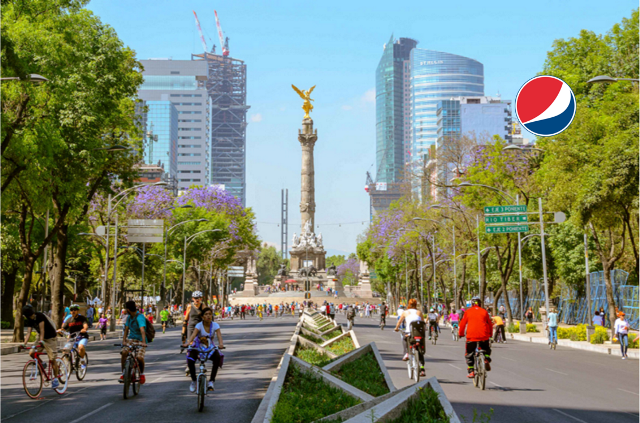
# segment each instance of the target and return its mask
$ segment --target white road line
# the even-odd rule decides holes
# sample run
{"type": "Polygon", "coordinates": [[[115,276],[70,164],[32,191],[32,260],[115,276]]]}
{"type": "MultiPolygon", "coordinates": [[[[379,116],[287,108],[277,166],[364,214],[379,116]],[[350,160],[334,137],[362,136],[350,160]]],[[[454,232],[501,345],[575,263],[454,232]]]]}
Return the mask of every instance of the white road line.
{"type": "Polygon", "coordinates": [[[495,383],[491,381],[490,382],[490,383],[500,388],[502,388],[502,386],[495,383]]]}
{"type": "Polygon", "coordinates": [[[505,357],[499,357],[502,359],[506,359],[512,361],[517,362],[517,360],[511,358],[505,357]]]}
{"type": "Polygon", "coordinates": [[[575,420],[582,423],[587,423],[587,422],[583,420],[566,413],[562,411],[557,409],[552,409],[555,411],[565,416],[575,420]]]}
{"type": "Polygon", "coordinates": [[[162,376],[150,382],[150,383],[154,383],[157,382],[166,377],[166,375],[164,376],[162,376]]]}
{"type": "Polygon", "coordinates": [[[617,389],[628,393],[630,393],[636,395],[640,395],[640,394],[630,391],[619,388],[617,389]]]}
{"type": "Polygon", "coordinates": [[[640,417],[639,416],[635,414],[626,412],[622,412],[624,413],[632,416],[636,418],[640,417]]]}
{"type": "Polygon", "coordinates": [[[87,414],[86,414],[81,417],[70,422],[71,423],[77,423],[85,419],[90,416],[91,416],[104,409],[108,407],[114,403],[109,403],[105,405],[87,414]]]}
{"type": "Polygon", "coordinates": [[[46,404],[51,401],[53,400],[51,399],[46,399],[48,400],[44,400],[38,405],[19,412],[9,416],[2,419],[3,421],[7,420],[24,413],[38,408],[46,404]]]}
{"type": "Polygon", "coordinates": [[[450,364],[448,365],[456,369],[461,370],[462,370],[462,369],[454,365],[450,364]]]}
{"type": "Polygon", "coordinates": [[[557,373],[568,376],[568,374],[551,369],[547,368],[545,369],[556,373],[557,373]]]}

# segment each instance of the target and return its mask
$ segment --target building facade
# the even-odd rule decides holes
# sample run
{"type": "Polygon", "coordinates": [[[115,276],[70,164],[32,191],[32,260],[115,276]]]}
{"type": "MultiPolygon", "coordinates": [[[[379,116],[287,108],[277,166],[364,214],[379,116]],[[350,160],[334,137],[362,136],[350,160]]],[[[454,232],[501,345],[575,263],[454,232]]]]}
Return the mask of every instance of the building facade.
{"type": "Polygon", "coordinates": [[[439,102],[453,97],[470,96],[484,96],[484,74],[483,65],[476,60],[461,56],[443,52],[414,48],[411,52],[411,99],[412,121],[412,156],[418,158],[427,152],[430,145],[435,145],[437,141],[437,107],[439,102]]]}
{"type": "Polygon", "coordinates": [[[145,102],[147,109],[145,133],[157,136],[157,141],[147,140],[145,151],[145,163],[164,165],[165,172],[176,179],[179,190],[184,190],[193,185],[209,185],[210,161],[210,99],[206,88],[207,74],[206,64],[187,60],[180,60],[158,59],[159,60],[142,60],[144,81],[138,92],[138,97],[145,102]]]}

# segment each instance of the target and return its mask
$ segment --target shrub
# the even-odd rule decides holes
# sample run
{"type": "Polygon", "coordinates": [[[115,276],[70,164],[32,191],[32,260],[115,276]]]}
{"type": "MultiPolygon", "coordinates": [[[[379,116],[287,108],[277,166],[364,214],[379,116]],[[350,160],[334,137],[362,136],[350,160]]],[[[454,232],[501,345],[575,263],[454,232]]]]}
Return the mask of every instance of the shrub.
{"type": "Polygon", "coordinates": [[[300,330],[299,336],[300,336],[313,342],[314,342],[319,345],[323,343],[323,342],[320,338],[314,337],[316,336],[306,334],[301,331],[300,330]]]}
{"type": "Polygon", "coordinates": [[[539,332],[539,331],[536,325],[534,324],[527,324],[526,327],[526,332],[535,332],[533,333],[539,332]]]}
{"type": "Polygon", "coordinates": [[[315,329],[312,327],[308,325],[303,325],[303,327],[311,332],[316,333],[314,334],[319,334],[319,332],[315,329]]]}
{"type": "Polygon", "coordinates": [[[328,340],[332,339],[342,334],[343,333],[341,329],[339,328],[333,331],[328,334],[324,335],[324,338],[328,340]]]}
{"type": "Polygon", "coordinates": [[[391,423],[403,423],[407,422],[424,423],[450,423],[450,418],[446,414],[439,400],[438,395],[431,387],[420,388],[419,394],[408,402],[407,406],[399,417],[391,421],[391,423]]]}
{"type": "Polygon", "coordinates": [[[346,336],[326,347],[326,349],[337,355],[342,355],[347,353],[355,349],[355,346],[350,336],[346,336]]]}
{"type": "Polygon", "coordinates": [[[586,341],[586,325],[582,324],[577,325],[572,327],[566,328],[558,327],[558,339],[569,339],[573,341],[586,341]]]}
{"type": "Polygon", "coordinates": [[[360,401],[338,389],[327,384],[321,379],[302,371],[291,365],[287,373],[279,399],[272,416],[271,423],[304,423],[311,422],[351,407],[357,405],[360,401]]]}
{"type": "Polygon", "coordinates": [[[608,332],[606,328],[601,326],[596,326],[595,329],[595,333],[591,336],[591,340],[590,340],[592,344],[602,344],[610,339],[609,336],[608,332]]]}
{"type": "Polygon", "coordinates": [[[639,348],[639,344],[640,338],[638,335],[638,334],[633,333],[629,333],[628,336],[629,348],[633,348],[637,349],[639,348]]]}
{"type": "Polygon", "coordinates": [[[3,329],[7,329],[11,328],[11,323],[6,321],[1,321],[1,325],[0,327],[3,329]]]}
{"type": "Polygon", "coordinates": [[[520,329],[520,327],[519,323],[515,324],[516,323],[510,323],[507,327],[507,332],[512,333],[519,333],[520,329]]]}
{"type": "Polygon", "coordinates": [[[385,380],[384,376],[381,370],[373,352],[368,352],[361,357],[351,362],[344,364],[336,373],[342,380],[359,389],[375,397],[384,395],[390,392],[385,380]]]}
{"type": "Polygon", "coordinates": [[[314,348],[299,344],[298,345],[293,355],[296,356],[308,363],[319,367],[323,367],[331,362],[332,360],[327,354],[323,352],[319,352],[314,348]]]}

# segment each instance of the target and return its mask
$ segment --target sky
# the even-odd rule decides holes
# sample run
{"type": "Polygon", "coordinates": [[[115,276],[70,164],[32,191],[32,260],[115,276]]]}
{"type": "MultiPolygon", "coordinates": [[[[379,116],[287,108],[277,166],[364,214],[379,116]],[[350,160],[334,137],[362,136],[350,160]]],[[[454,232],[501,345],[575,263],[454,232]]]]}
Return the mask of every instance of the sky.
{"type": "Polygon", "coordinates": [[[582,0],[522,2],[489,0],[484,2],[460,0],[455,2],[413,1],[280,1],[128,0],[92,0],[88,6],[103,22],[112,26],[126,45],[136,51],[138,59],[163,58],[190,60],[192,53],[202,53],[202,48],[192,11],[197,12],[209,50],[213,43],[220,50],[215,23],[214,8],[218,13],[224,34],[230,38],[230,55],[247,63],[247,102],[249,106],[247,134],[247,205],[255,211],[259,235],[263,241],[280,245],[280,210],[281,188],[289,189],[289,246],[294,232],[300,233],[300,180],[301,152],[297,134],[303,116],[302,101],[292,89],[291,83],[303,90],[315,85],[312,117],[318,134],[315,150],[316,232],[321,232],[328,255],[355,252],[358,235],[364,232],[369,218],[369,198],[364,190],[367,170],[375,177],[375,70],[389,36],[414,38],[419,41],[418,48],[441,51],[473,58],[484,64],[486,96],[500,94],[504,100],[513,100],[522,84],[542,70],[546,55],[556,39],[576,37],[582,28],[603,34],[638,7],[638,1],[620,0],[609,2],[582,0]]]}

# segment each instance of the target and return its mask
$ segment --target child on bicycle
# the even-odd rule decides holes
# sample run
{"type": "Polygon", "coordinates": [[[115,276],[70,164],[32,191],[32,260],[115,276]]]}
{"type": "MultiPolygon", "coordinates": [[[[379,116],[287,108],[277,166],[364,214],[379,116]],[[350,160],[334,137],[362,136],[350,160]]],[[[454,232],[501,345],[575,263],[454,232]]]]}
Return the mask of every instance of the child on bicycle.
{"type": "MultiPolygon", "coordinates": [[[[218,369],[221,363],[221,355],[219,350],[215,348],[213,335],[216,334],[218,341],[219,349],[224,349],[223,341],[219,324],[213,321],[213,312],[211,308],[205,307],[202,313],[202,321],[196,325],[188,341],[181,346],[186,349],[189,345],[193,348],[202,350],[207,355],[207,359],[213,362],[211,374],[208,384],[208,390],[214,391],[214,384],[218,369]]],[[[195,350],[190,350],[187,355],[187,364],[189,368],[192,381],[190,387],[190,392],[195,392],[196,388],[196,381],[197,373],[195,367],[195,363],[198,358],[198,355],[202,353],[195,350]]]]}

